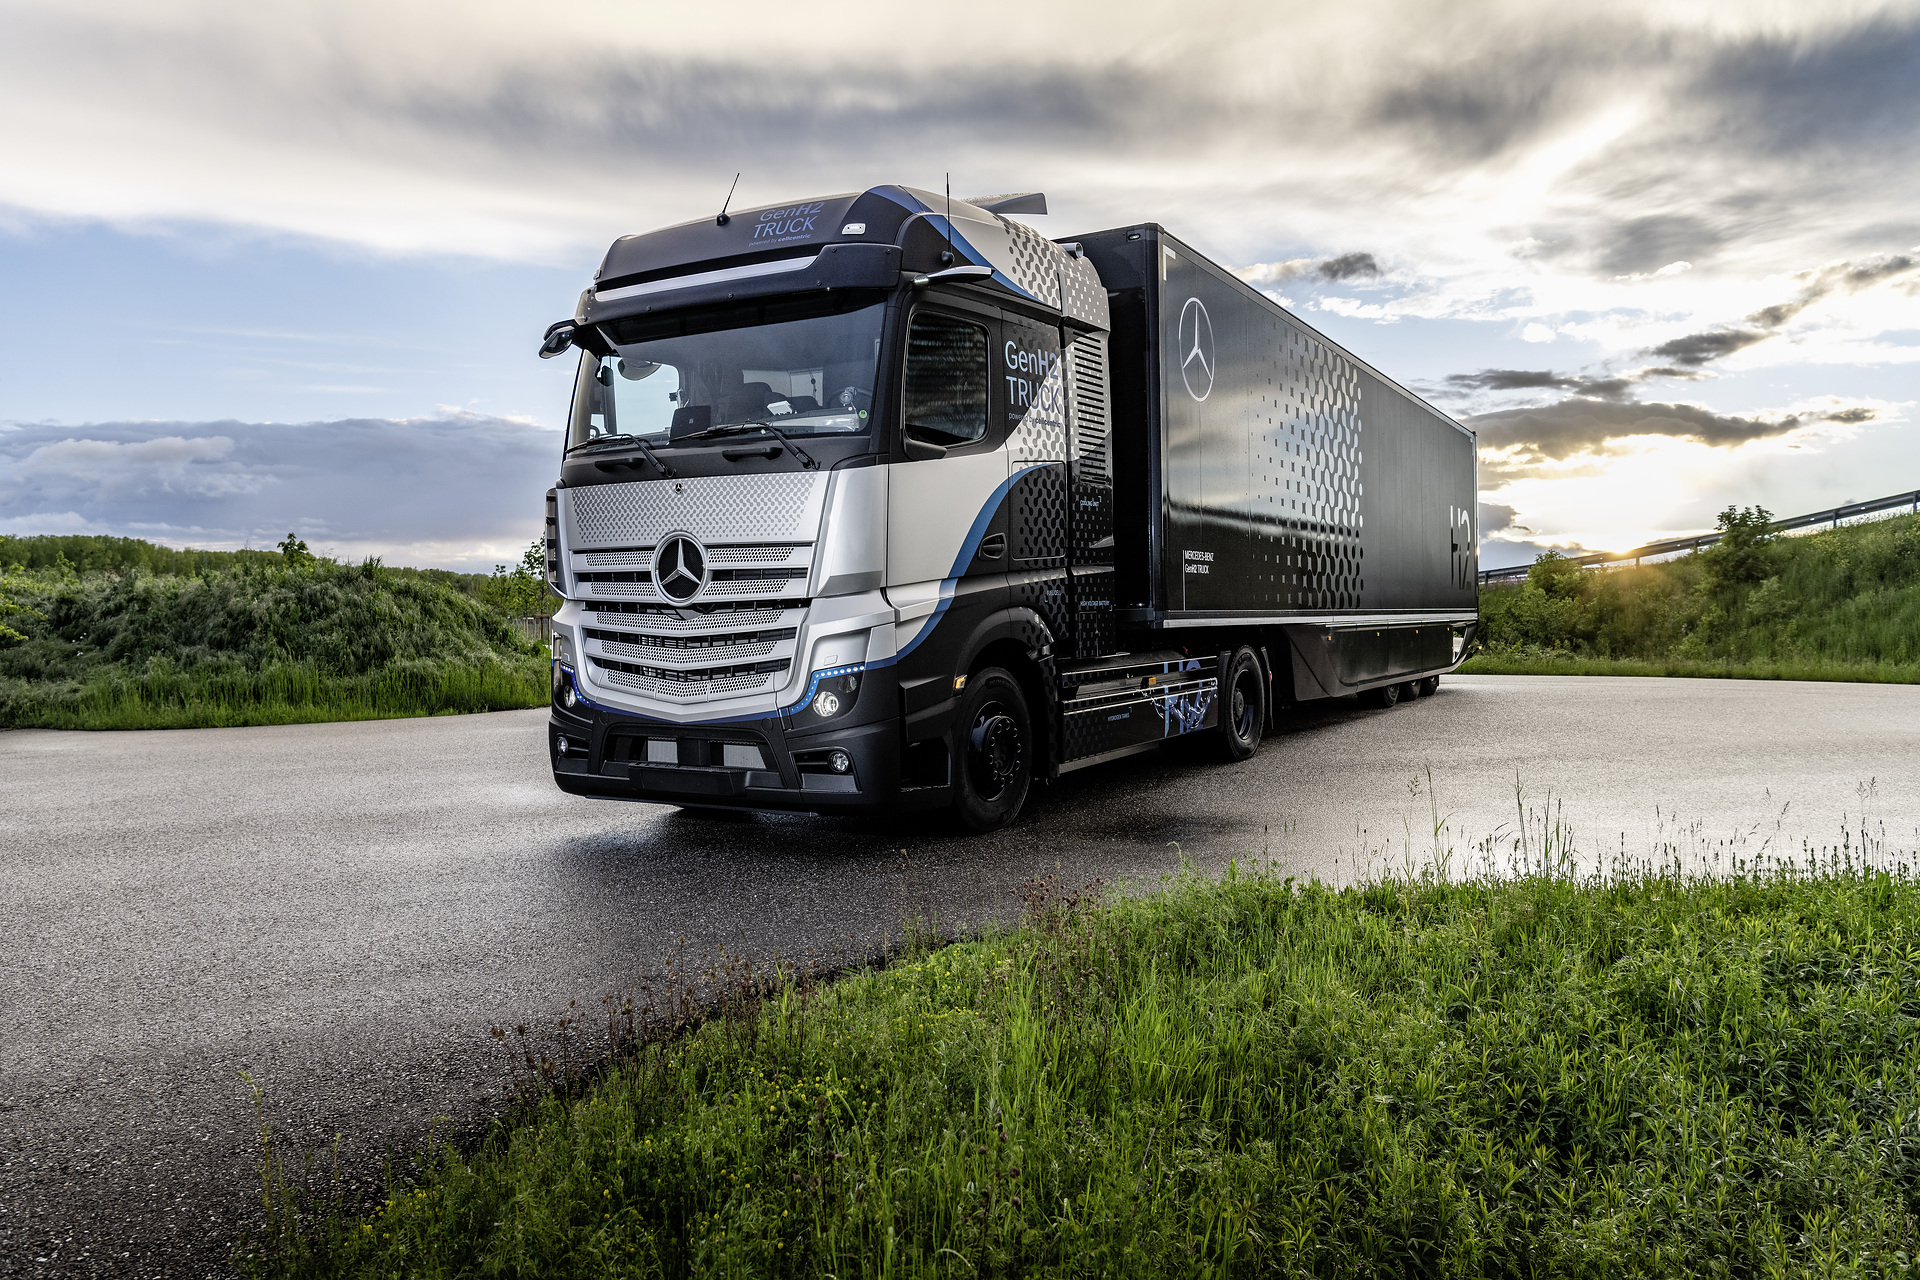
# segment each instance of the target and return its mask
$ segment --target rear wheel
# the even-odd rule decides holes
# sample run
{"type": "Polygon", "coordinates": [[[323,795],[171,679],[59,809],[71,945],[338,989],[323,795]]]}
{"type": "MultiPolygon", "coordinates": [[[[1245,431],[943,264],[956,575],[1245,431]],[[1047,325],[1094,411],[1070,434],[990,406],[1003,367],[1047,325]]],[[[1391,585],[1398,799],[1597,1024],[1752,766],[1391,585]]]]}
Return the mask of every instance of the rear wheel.
{"type": "Polygon", "coordinates": [[[1229,763],[1248,759],[1258,747],[1265,728],[1264,702],[1261,667],[1257,656],[1251,648],[1243,647],[1231,654],[1221,678],[1220,724],[1216,732],[1216,749],[1229,763]]]}
{"type": "Polygon", "coordinates": [[[1377,709],[1385,709],[1393,707],[1399,701],[1402,691],[1402,685],[1394,684],[1363,691],[1358,697],[1362,706],[1377,709]]]}
{"type": "Polygon", "coordinates": [[[1438,691],[1440,680],[1439,675],[1431,675],[1417,682],[1420,696],[1431,696],[1438,691]]]}
{"type": "Polygon", "coordinates": [[[959,715],[959,764],[953,807],[962,824],[974,832],[986,832],[1006,825],[1018,815],[1030,788],[1033,756],[1033,735],[1027,701],[1016,679],[1004,669],[990,667],[971,676],[967,683],[959,715]]]}

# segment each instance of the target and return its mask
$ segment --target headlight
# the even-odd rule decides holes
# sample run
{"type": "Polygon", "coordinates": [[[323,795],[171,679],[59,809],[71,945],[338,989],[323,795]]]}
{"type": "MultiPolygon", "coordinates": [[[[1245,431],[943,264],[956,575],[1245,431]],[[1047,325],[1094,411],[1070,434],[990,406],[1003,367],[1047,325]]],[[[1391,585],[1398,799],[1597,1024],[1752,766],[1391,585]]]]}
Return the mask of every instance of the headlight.
{"type": "Polygon", "coordinates": [[[831,719],[851,708],[854,703],[859,685],[859,674],[855,673],[827,675],[818,679],[813,695],[808,704],[808,709],[820,719],[831,719]]]}
{"type": "Polygon", "coordinates": [[[570,670],[556,663],[553,667],[553,697],[556,704],[569,711],[575,710],[581,703],[570,670]]]}

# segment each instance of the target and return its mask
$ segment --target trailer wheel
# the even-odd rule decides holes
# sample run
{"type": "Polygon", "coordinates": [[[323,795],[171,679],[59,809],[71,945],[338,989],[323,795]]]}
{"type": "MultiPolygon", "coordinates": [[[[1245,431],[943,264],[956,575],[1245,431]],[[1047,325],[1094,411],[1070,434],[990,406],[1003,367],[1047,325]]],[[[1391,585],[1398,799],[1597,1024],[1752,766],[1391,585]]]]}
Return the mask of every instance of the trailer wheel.
{"type": "Polygon", "coordinates": [[[1363,691],[1359,696],[1360,705],[1375,709],[1387,709],[1396,705],[1400,698],[1402,685],[1394,684],[1363,691]]]}
{"type": "Polygon", "coordinates": [[[1432,675],[1418,682],[1419,696],[1431,696],[1438,691],[1441,678],[1437,675],[1432,675]]]}
{"type": "Polygon", "coordinates": [[[1257,656],[1251,648],[1241,647],[1229,658],[1220,686],[1222,691],[1221,714],[1215,745],[1218,753],[1231,763],[1251,757],[1260,743],[1265,727],[1264,707],[1262,689],[1263,673],[1257,656]]]}
{"type": "Polygon", "coordinates": [[[992,831],[1011,822],[1018,814],[1028,794],[1032,773],[1033,737],[1026,698],[1017,681],[1003,668],[986,668],[969,678],[959,717],[961,767],[957,770],[954,809],[962,824],[974,832],[992,831]]]}

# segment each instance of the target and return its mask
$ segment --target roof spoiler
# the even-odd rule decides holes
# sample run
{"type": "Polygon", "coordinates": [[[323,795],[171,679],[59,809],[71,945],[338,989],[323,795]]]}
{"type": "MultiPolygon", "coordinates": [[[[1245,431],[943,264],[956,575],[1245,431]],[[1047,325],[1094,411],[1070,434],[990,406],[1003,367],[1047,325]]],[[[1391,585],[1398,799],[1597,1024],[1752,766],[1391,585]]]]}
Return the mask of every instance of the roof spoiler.
{"type": "Polygon", "coordinates": [[[1048,211],[1045,193],[1025,192],[970,198],[966,202],[988,212],[1003,215],[1012,214],[1045,215],[1048,211]]]}

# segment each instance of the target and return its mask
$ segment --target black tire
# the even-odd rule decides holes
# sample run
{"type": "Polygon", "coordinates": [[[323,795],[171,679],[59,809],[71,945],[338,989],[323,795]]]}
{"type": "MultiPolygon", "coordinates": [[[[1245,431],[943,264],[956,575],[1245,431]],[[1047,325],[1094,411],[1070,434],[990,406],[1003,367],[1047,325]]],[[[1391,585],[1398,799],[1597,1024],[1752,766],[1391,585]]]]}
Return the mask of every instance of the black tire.
{"type": "Polygon", "coordinates": [[[1420,696],[1431,696],[1438,692],[1440,681],[1439,675],[1431,675],[1417,682],[1420,696]]]}
{"type": "Polygon", "coordinates": [[[1263,673],[1258,657],[1251,648],[1242,647],[1230,655],[1220,682],[1221,698],[1219,710],[1220,723],[1212,735],[1215,754],[1229,762],[1238,762],[1251,757],[1259,745],[1265,729],[1263,673]]]}
{"type": "Polygon", "coordinates": [[[1423,682],[1419,680],[1404,682],[1400,687],[1400,700],[1409,702],[1417,700],[1421,695],[1421,686],[1423,682]]]}
{"type": "Polygon", "coordinates": [[[1364,691],[1358,696],[1362,706],[1375,709],[1387,709],[1395,706],[1401,697],[1402,685],[1395,684],[1383,686],[1364,691]]]}
{"type": "Polygon", "coordinates": [[[1030,790],[1036,746],[1026,696],[1013,676],[1002,668],[987,668],[970,676],[961,701],[957,729],[954,811],[962,825],[974,832],[993,831],[1016,819],[1030,790]]]}

